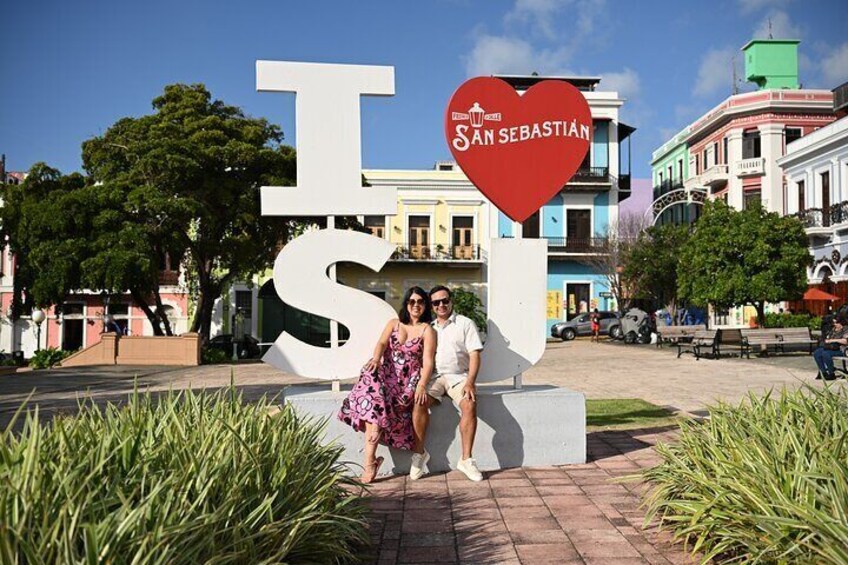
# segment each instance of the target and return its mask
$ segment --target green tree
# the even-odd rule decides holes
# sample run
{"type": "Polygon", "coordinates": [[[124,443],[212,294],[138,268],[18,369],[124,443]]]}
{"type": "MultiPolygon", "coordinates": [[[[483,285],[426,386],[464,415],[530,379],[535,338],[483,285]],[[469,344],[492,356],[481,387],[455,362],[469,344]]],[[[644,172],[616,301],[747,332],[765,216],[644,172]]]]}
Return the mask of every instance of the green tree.
{"type": "Polygon", "coordinates": [[[737,211],[718,201],[705,204],[704,215],[696,223],[691,239],[681,252],[678,268],[678,287],[681,296],[699,305],[711,304],[724,308],[751,303],[756,308],[760,325],[765,322],[764,303],[800,298],[807,287],[806,269],[812,262],[804,229],[797,219],[766,212],[760,205],[754,205],[743,211],[737,211]]]}
{"type": "Polygon", "coordinates": [[[170,333],[158,296],[158,272],[159,260],[155,243],[145,228],[134,223],[122,193],[109,185],[93,184],[91,180],[77,173],[66,175],[42,163],[34,164],[23,184],[7,186],[4,192],[4,205],[0,211],[3,235],[7,237],[17,262],[12,316],[18,317],[28,307],[61,304],[69,293],[85,288],[95,288],[111,293],[130,292],[135,304],[145,312],[156,334],[165,333],[170,333]],[[153,309],[148,302],[152,294],[159,308],[153,309]]]}
{"type": "Polygon", "coordinates": [[[487,317],[480,299],[475,293],[461,288],[456,288],[451,291],[451,296],[453,304],[453,310],[457,313],[467,317],[472,320],[480,331],[485,331],[487,327],[487,317]]]}
{"type": "Polygon", "coordinates": [[[653,226],[642,232],[626,256],[623,269],[623,277],[630,286],[630,294],[635,297],[650,299],[665,306],[674,318],[678,302],[678,264],[681,252],[686,246],[689,239],[689,230],[687,226],[664,225],[666,226],[653,226]]]}
{"type": "Polygon", "coordinates": [[[299,225],[290,218],[262,217],[260,209],[260,186],[265,185],[293,185],[296,173],[295,154],[292,148],[281,144],[283,134],[280,128],[263,119],[247,117],[241,109],[213,99],[205,86],[176,84],[166,87],[163,94],[153,100],[154,113],[137,118],[123,118],[111,126],[105,134],[83,143],[83,165],[94,182],[123,199],[125,212],[131,215],[127,228],[156,250],[181,259],[197,302],[190,329],[209,337],[214,302],[233,281],[249,279],[269,266],[291,230],[299,225]]]}

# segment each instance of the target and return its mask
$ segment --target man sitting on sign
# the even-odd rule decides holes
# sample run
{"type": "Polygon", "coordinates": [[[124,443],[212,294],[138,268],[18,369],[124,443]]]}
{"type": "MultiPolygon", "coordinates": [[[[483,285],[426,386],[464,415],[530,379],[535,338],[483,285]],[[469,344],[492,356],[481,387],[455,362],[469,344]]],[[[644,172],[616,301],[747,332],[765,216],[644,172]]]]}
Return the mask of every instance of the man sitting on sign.
{"type": "Polygon", "coordinates": [[[437,343],[435,359],[435,378],[425,385],[419,384],[413,411],[413,423],[416,439],[416,448],[411,461],[410,479],[417,480],[426,474],[424,468],[430,456],[424,448],[424,443],[429,420],[429,406],[431,402],[440,403],[444,396],[449,396],[459,407],[461,412],[460,425],[462,456],[457,466],[471,481],[481,481],[483,476],[472,457],[472,450],[477,428],[476,395],[476,382],[483,346],[473,320],[453,312],[450,290],[444,286],[436,286],[429,292],[436,318],[432,323],[437,335],[437,343]],[[426,394],[427,403],[418,403],[419,394],[426,394]]]}

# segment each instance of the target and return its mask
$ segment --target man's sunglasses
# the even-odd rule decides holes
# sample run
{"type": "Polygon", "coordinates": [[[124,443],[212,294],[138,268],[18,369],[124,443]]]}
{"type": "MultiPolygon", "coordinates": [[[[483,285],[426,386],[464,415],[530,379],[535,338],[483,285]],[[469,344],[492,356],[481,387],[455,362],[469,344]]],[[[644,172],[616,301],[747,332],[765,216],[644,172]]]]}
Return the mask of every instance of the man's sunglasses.
{"type": "Polygon", "coordinates": [[[435,307],[437,307],[444,304],[445,306],[450,305],[452,299],[448,298],[444,298],[446,299],[442,299],[432,300],[431,304],[435,307]]]}

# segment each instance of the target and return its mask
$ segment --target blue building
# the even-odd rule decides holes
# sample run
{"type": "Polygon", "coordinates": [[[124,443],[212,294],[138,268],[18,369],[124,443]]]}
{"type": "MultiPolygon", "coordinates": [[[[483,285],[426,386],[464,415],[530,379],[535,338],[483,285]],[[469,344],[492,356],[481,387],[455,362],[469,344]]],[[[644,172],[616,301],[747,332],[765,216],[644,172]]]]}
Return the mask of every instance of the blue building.
{"type": "Polygon", "coordinates": [[[612,310],[618,308],[610,292],[608,275],[591,259],[606,250],[605,239],[609,227],[618,221],[619,203],[630,195],[630,146],[628,141],[625,155],[621,146],[636,129],[619,122],[619,112],[624,102],[617,93],[598,90],[601,77],[499,76],[520,92],[543,80],[561,80],[571,83],[583,93],[589,104],[593,120],[593,139],[590,151],[577,173],[565,187],[535,214],[520,225],[498,212],[497,229],[499,237],[544,238],[548,242],[547,326],[571,318],[596,307],[600,310],[612,310]]]}

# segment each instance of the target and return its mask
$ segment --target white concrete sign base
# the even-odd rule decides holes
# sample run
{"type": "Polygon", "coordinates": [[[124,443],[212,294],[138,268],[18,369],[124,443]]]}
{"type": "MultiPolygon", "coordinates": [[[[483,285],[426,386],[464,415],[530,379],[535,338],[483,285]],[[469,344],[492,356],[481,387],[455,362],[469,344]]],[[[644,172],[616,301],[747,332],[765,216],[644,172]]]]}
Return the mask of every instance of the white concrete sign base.
{"type": "MultiPolygon", "coordinates": [[[[586,426],[585,397],[583,393],[550,386],[527,386],[521,390],[500,386],[480,386],[478,390],[478,427],[473,455],[482,471],[524,466],[541,466],[586,463],[586,426]]],[[[349,391],[333,392],[318,386],[292,386],[285,389],[284,401],[294,406],[299,413],[319,419],[329,418],[325,440],[339,442],[346,448],[342,460],[353,463],[352,469],[358,474],[363,457],[364,436],[336,418],[339,407],[349,391]]],[[[447,397],[441,404],[432,408],[426,447],[432,458],[428,465],[430,472],[440,472],[455,469],[461,454],[458,410],[447,397]]],[[[381,445],[377,454],[386,458],[380,474],[403,474],[409,472],[411,453],[401,450],[389,449],[381,445]]]]}

